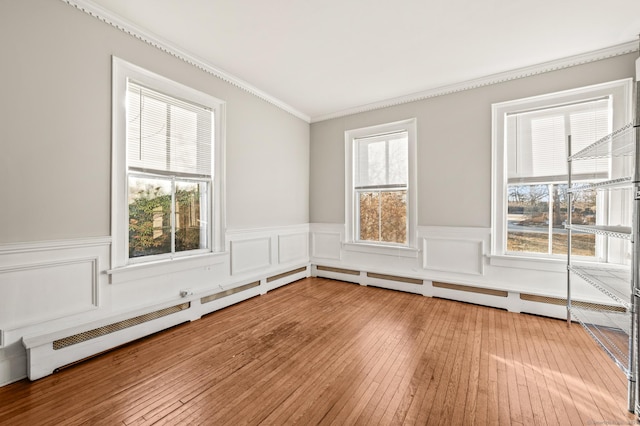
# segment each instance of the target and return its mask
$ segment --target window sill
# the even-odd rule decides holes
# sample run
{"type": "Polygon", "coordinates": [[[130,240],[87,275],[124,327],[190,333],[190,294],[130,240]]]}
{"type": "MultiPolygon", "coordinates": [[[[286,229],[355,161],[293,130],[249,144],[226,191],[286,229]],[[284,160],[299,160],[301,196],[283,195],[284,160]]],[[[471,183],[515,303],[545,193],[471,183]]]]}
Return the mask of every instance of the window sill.
{"type": "Polygon", "coordinates": [[[132,264],[105,271],[110,276],[111,284],[117,284],[133,280],[168,274],[180,271],[212,266],[224,263],[228,256],[228,252],[217,252],[162,260],[156,261],[132,264]]]}
{"type": "MultiPolygon", "coordinates": [[[[566,257],[556,258],[549,258],[528,256],[508,255],[492,255],[488,256],[490,265],[494,266],[543,271],[558,272],[567,272],[567,261],[566,257]]],[[[570,258],[572,259],[572,264],[580,266],[597,266],[602,265],[608,267],[625,267],[619,263],[607,262],[589,257],[574,255],[570,258]]]]}
{"type": "Polygon", "coordinates": [[[491,255],[489,258],[489,262],[491,266],[505,267],[521,269],[526,269],[547,271],[556,272],[563,272],[567,270],[567,264],[566,259],[558,259],[521,256],[497,255],[491,255]]]}
{"type": "Polygon", "coordinates": [[[397,257],[418,258],[419,250],[415,248],[411,247],[390,246],[360,243],[343,243],[342,246],[344,250],[369,254],[377,254],[397,257]]]}

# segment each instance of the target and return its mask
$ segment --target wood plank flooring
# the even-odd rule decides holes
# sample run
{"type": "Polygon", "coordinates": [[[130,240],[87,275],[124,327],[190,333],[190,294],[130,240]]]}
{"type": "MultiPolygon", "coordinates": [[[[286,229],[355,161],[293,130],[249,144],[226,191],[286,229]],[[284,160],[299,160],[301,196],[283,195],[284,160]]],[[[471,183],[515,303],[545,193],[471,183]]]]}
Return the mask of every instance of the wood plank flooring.
{"type": "Polygon", "coordinates": [[[577,324],[569,328],[564,321],[508,312],[497,309],[317,278],[309,278],[143,339],[68,368],[36,382],[22,381],[0,388],[0,425],[137,425],[314,424],[533,425],[628,424],[635,418],[626,411],[626,378],[577,324]]]}

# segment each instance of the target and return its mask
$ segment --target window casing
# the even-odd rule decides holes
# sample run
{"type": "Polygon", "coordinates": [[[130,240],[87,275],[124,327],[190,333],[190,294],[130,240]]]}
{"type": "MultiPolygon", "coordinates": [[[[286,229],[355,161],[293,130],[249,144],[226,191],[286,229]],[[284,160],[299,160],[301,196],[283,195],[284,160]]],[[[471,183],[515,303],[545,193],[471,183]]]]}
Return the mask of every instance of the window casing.
{"type": "MultiPolygon", "coordinates": [[[[566,254],[566,234],[564,228],[567,218],[567,178],[568,134],[572,141],[571,152],[576,152],[618,127],[624,125],[631,115],[631,80],[622,80],[589,87],[493,105],[492,256],[564,258],[566,254]]],[[[627,206],[620,204],[620,194],[594,193],[581,194],[582,199],[575,201],[572,216],[573,223],[603,224],[618,220],[626,215],[627,206]]],[[[615,160],[595,159],[575,165],[572,174],[576,183],[591,183],[615,177],[621,167],[615,160]]],[[[585,260],[608,260],[622,255],[606,245],[606,238],[592,235],[574,235],[573,255],[584,256],[585,260]]]]}
{"type": "Polygon", "coordinates": [[[416,210],[416,172],[415,168],[416,148],[416,128],[415,119],[352,130],[345,132],[346,162],[346,210],[347,242],[368,245],[407,247],[415,247],[416,210]]]}
{"type": "Polygon", "coordinates": [[[122,267],[132,264],[183,258],[222,250],[221,230],[222,226],[223,124],[224,104],[213,97],[150,72],[117,58],[113,58],[113,198],[112,226],[114,267],[122,267]]]}

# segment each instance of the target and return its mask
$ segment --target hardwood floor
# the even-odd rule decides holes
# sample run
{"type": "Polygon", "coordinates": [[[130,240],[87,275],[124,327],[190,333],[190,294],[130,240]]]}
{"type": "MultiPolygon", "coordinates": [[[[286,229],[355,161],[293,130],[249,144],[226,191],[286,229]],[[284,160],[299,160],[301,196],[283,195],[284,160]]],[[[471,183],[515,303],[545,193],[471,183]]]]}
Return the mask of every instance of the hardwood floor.
{"type": "Polygon", "coordinates": [[[0,425],[78,424],[119,425],[158,424],[304,424],[422,424],[538,425],[627,424],[635,418],[626,412],[626,378],[577,324],[569,328],[564,321],[507,312],[502,310],[316,278],[309,278],[133,343],[71,367],[36,382],[23,381],[0,388],[0,425]]]}

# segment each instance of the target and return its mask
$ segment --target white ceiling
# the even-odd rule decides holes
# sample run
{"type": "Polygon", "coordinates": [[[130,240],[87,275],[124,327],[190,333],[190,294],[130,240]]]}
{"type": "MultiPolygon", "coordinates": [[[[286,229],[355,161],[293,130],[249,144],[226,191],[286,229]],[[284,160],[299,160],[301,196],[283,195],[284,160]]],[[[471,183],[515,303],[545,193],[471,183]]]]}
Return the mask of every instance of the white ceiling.
{"type": "Polygon", "coordinates": [[[301,0],[93,0],[93,2],[145,30],[276,98],[313,119],[364,105],[604,48],[636,40],[640,31],[640,0],[301,0]]]}

